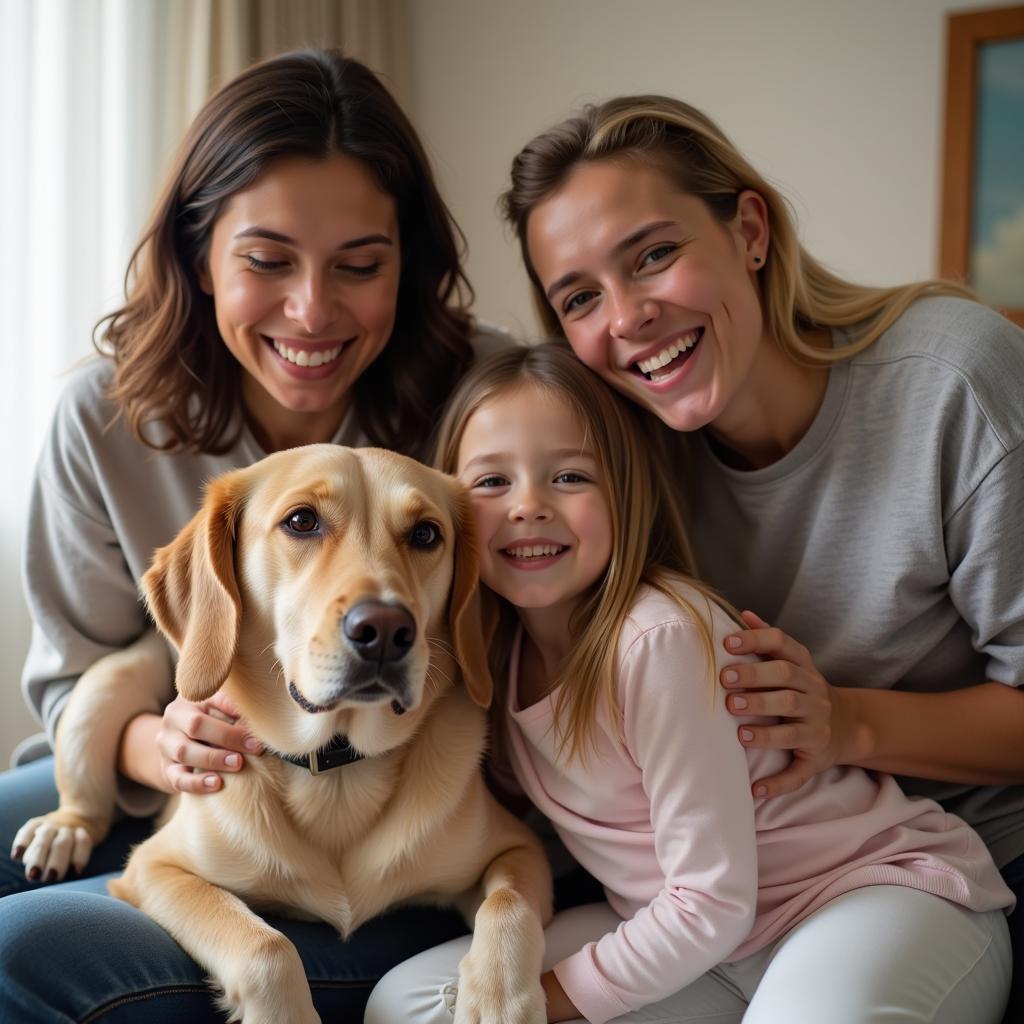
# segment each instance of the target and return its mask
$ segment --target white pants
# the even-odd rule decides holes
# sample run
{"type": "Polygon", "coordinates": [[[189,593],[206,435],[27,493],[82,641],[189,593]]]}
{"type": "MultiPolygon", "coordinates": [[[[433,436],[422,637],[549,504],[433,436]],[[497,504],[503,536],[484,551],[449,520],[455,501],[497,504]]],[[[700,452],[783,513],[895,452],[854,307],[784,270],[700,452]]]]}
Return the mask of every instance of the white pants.
{"type": "MultiPolygon", "coordinates": [[[[974,913],[936,896],[897,886],[869,886],[845,894],[826,904],[769,947],[735,963],[723,963],[672,996],[615,1019],[616,1024],[680,1024],[696,1022],[770,1024],[999,1024],[1009,989],[1011,970],[1009,934],[1003,912],[974,913]]],[[[457,987],[457,966],[472,941],[467,936],[429,950],[392,969],[375,987],[368,1004],[363,1024],[452,1024],[457,987]]],[[[545,969],[617,927],[621,921],[606,903],[575,908],[558,915],[546,929],[545,969]]]]}

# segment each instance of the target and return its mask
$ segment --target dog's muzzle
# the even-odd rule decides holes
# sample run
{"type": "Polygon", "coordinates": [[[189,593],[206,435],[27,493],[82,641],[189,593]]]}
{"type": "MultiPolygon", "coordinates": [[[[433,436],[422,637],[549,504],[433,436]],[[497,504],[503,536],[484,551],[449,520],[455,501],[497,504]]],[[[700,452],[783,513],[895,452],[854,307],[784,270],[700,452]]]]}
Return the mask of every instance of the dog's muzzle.
{"type": "Polygon", "coordinates": [[[343,678],[338,679],[330,700],[324,703],[314,703],[303,694],[294,682],[289,682],[288,693],[308,713],[317,714],[333,710],[341,700],[359,703],[374,703],[389,699],[396,715],[402,714],[410,707],[411,699],[407,666],[403,661],[412,648],[417,634],[416,622],[409,610],[400,604],[366,599],[353,606],[341,620],[341,630],[348,647],[358,658],[347,667],[343,678]]]}

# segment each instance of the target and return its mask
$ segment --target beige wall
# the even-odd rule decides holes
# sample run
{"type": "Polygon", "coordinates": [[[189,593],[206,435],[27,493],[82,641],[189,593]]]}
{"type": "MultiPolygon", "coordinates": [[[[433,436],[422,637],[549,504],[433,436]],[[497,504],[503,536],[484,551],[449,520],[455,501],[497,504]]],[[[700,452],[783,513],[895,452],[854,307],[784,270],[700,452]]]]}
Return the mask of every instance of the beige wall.
{"type": "MultiPolygon", "coordinates": [[[[535,328],[517,255],[493,211],[512,154],[533,134],[581,103],[625,92],[660,91],[686,98],[713,115],[759,167],[784,188],[795,204],[807,245],[837,270],[868,282],[894,282],[931,273],[935,269],[944,59],[943,21],[946,10],[990,5],[984,0],[689,0],[405,0],[405,42],[412,67],[400,83],[406,103],[432,154],[444,192],[470,243],[469,273],[478,293],[477,312],[527,336],[535,328]]],[[[10,680],[0,714],[0,768],[15,742],[36,728],[10,680]]],[[[11,610],[1,635],[19,660],[27,644],[27,620],[21,606],[11,610]]],[[[14,564],[0,566],[8,575],[17,572],[14,564]]]]}
{"type": "Polygon", "coordinates": [[[944,16],[949,10],[998,5],[982,0],[703,0],[408,0],[411,57],[410,108],[436,163],[443,191],[470,244],[469,270],[480,315],[527,333],[535,328],[515,248],[495,217],[495,198],[504,186],[510,157],[532,135],[582,103],[631,92],[662,92],[684,98],[709,113],[744,152],[793,202],[806,246],[835,270],[866,283],[892,283],[933,274],[936,268],[944,83],[944,16]]]}

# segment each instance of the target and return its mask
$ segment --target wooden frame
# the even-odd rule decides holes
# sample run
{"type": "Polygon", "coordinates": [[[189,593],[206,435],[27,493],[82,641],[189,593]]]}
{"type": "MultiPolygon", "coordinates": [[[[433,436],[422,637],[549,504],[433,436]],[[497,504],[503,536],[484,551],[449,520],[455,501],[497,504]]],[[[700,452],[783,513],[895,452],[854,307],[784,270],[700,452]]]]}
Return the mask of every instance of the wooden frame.
{"type": "MultiPolygon", "coordinates": [[[[947,22],[947,81],[944,168],[942,200],[939,272],[941,276],[970,283],[970,260],[971,222],[974,181],[974,153],[976,142],[977,78],[978,49],[985,43],[1024,38],[1024,5],[949,15],[947,22]]],[[[1018,307],[1001,310],[1012,320],[1024,326],[1024,301],[1018,307]]]]}

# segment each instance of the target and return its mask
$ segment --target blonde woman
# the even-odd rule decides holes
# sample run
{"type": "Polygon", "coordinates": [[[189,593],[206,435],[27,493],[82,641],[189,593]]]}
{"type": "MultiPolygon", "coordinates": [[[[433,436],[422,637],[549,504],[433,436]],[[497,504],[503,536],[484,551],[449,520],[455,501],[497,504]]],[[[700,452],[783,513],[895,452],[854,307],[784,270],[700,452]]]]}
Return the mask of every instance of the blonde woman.
{"type": "MultiPolygon", "coordinates": [[[[799,245],[787,204],[704,114],[677,100],[639,95],[589,108],[531,140],[515,158],[504,212],[516,230],[543,320],[597,375],[680,434],[678,480],[696,491],[689,520],[701,576],[743,609],[747,627],[726,638],[729,651],[762,654],[764,661],[722,667],[730,712],[778,717],[778,724],[737,726],[745,748],[788,751],[788,766],[754,779],[753,793],[773,800],[839,764],[896,772],[907,792],[933,797],[977,828],[1017,896],[1024,894],[1024,594],[1019,577],[1024,558],[1024,333],[950,284],[931,282],[891,288],[858,287],[828,271],[799,245]]],[[[1023,1019],[1024,911],[1009,918],[1017,954],[1017,983],[1008,1020],[1023,1019]]]]}
{"type": "MultiPolygon", "coordinates": [[[[501,352],[468,372],[440,426],[439,463],[469,487],[481,553],[481,576],[499,617],[491,652],[494,678],[505,681],[495,712],[500,749],[525,795],[551,820],[569,850],[604,886],[608,902],[561,912],[547,930],[544,987],[547,1021],[706,1021],[754,1024],[858,1024],[895,1020],[996,1024],[1009,982],[1009,943],[1003,910],[1013,900],[978,835],[931,801],[906,798],[891,776],[834,766],[791,795],[754,800],[750,781],[781,766],[783,752],[738,746],[715,674],[731,659],[721,644],[737,622],[710,590],[695,581],[684,526],[672,509],[634,412],[560,344],[501,352]],[[936,934],[949,939],[941,951],[930,948],[936,934]],[[889,933],[871,934],[882,914],[889,933]]],[[[382,980],[368,1003],[366,1024],[436,1024],[477,1018],[459,1004],[454,978],[469,941],[455,940],[402,964],[382,980]]],[[[523,1014],[507,1020],[532,1024],[545,1018],[523,1014]]]]}

